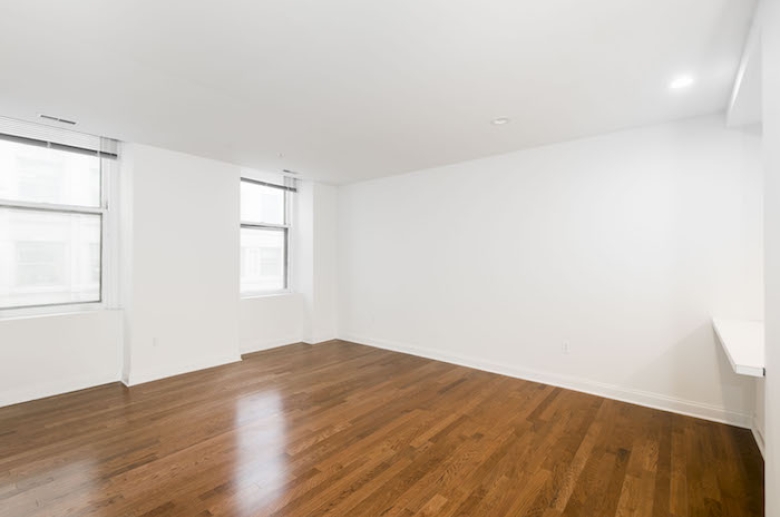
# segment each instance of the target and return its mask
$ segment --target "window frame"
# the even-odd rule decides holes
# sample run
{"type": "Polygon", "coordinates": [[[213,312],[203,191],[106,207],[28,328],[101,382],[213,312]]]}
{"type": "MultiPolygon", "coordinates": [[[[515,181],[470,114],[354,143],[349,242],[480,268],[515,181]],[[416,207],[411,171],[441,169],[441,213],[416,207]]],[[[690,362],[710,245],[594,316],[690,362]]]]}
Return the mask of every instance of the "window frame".
{"type": "MultiPolygon", "coordinates": [[[[99,205],[94,207],[77,205],[22,201],[0,198],[0,208],[15,210],[26,210],[39,213],[49,213],[87,215],[98,216],[100,221],[100,242],[99,257],[100,273],[98,293],[98,300],[88,301],[63,302],[5,307],[0,307],[0,319],[30,316],[79,312],[113,308],[116,304],[118,295],[115,291],[117,280],[117,265],[118,255],[115,249],[117,226],[113,212],[110,208],[112,200],[116,198],[116,181],[114,177],[117,166],[116,154],[111,153],[95,153],[99,161],[100,201],[99,205]]],[[[71,152],[66,149],[58,149],[52,145],[51,147],[62,152],[71,152]]]]}
{"type": "Polygon", "coordinates": [[[241,183],[247,183],[282,190],[284,195],[283,198],[284,206],[283,210],[284,214],[284,224],[261,223],[255,222],[246,222],[242,219],[240,219],[239,229],[262,229],[282,232],[284,236],[284,268],[283,279],[284,285],[283,289],[261,290],[244,291],[241,287],[241,281],[239,276],[239,292],[242,299],[288,294],[292,293],[291,284],[291,241],[292,193],[295,189],[289,186],[276,184],[247,177],[240,177],[239,188],[241,183]]]}

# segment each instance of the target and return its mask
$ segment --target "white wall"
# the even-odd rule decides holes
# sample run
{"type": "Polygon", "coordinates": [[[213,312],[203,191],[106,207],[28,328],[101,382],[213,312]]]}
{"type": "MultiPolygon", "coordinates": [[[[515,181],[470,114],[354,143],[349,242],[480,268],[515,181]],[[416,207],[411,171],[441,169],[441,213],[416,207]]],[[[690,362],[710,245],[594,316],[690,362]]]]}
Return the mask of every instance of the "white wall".
{"type": "Polygon", "coordinates": [[[756,387],[754,409],[754,414],[752,428],[755,440],[761,451],[765,455],[766,442],[765,438],[766,432],[766,387],[765,378],[756,378],[756,387]]]}
{"type": "Polygon", "coordinates": [[[763,137],[765,180],[765,212],[764,227],[765,231],[766,297],[766,373],[764,398],[765,408],[765,430],[766,452],[765,456],[766,516],[773,517],[780,515],[780,467],[780,317],[780,220],[780,66],[780,3],[776,0],[765,0],[761,6],[761,33],[763,49],[763,137]]]}
{"type": "Polygon", "coordinates": [[[121,367],[121,312],[103,310],[87,312],[0,320],[0,406],[31,400],[119,380],[121,367]]]}
{"type": "Polygon", "coordinates": [[[335,339],[337,334],[337,262],[336,247],[338,216],[337,211],[338,195],[336,187],[308,182],[301,182],[296,199],[298,205],[294,243],[295,263],[293,272],[296,289],[303,297],[304,320],[302,330],[302,341],[309,343],[318,343],[335,339]]]}
{"type": "Polygon", "coordinates": [[[448,360],[710,418],[749,426],[753,410],[754,382],[733,373],[711,329],[711,317],[762,318],[760,153],[758,136],[723,129],[722,117],[709,117],[543,147],[344,187],[340,192],[339,334],[342,338],[448,360]],[[570,342],[570,354],[562,354],[562,343],[570,342]]]}
{"type": "Polygon", "coordinates": [[[303,296],[298,293],[292,293],[268,296],[262,296],[242,299],[240,305],[240,350],[242,354],[273,348],[301,341],[304,321],[304,303],[303,296]]]}
{"type": "Polygon", "coordinates": [[[337,256],[338,216],[338,191],[336,187],[319,184],[314,184],[314,228],[313,243],[314,255],[313,268],[314,308],[312,312],[312,333],[310,337],[312,343],[319,343],[337,338],[337,273],[338,269],[337,256]]]}
{"type": "MultiPolygon", "coordinates": [[[[267,175],[229,164],[142,145],[125,145],[123,151],[123,244],[125,328],[125,380],[133,384],[239,360],[241,354],[301,341],[305,324],[304,295],[299,292],[241,299],[239,294],[240,176],[268,179],[267,175]]],[[[311,212],[311,205],[305,200],[294,199],[295,211],[311,212]]],[[[299,231],[296,213],[293,218],[293,234],[299,231]]],[[[312,253],[306,247],[292,252],[312,253]]]]}
{"type": "Polygon", "coordinates": [[[295,229],[292,236],[292,270],[294,289],[301,295],[302,305],[302,315],[301,340],[311,343],[313,338],[314,284],[314,184],[310,182],[303,182],[298,185],[298,190],[296,194],[295,229]]]}
{"type": "Polygon", "coordinates": [[[122,150],[132,167],[123,168],[124,188],[131,188],[130,203],[122,207],[125,216],[132,219],[132,235],[127,239],[123,255],[132,271],[130,285],[124,285],[126,324],[129,330],[126,343],[129,361],[125,366],[130,385],[175,374],[239,360],[239,168],[223,163],[142,145],[125,145],[122,150]]]}

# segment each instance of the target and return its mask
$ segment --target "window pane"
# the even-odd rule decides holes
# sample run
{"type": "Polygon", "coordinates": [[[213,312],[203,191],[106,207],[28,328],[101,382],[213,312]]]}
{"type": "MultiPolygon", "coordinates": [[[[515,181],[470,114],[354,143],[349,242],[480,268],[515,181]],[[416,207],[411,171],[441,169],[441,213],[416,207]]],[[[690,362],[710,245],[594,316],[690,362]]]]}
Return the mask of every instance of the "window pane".
{"type": "Polygon", "coordinates": [[[274,291],[285,289],[286,233],[285,229],[241,228],[241,293],[274,291]]]}
{"type": "Polygon", "coordinates": [[[241,181],[241,218],[242,222],[273,224],[281,225],[285,224],[285,192],[283,189],[254,184],[243,181],[241,181]]]}
{"type": "Polygon", "coordinates": [[[7,208],[0,208],[0,308],[83,302],[100,301],[101,233],[101,216],[50,212],[7,208]]]}
{"type": "Polygon", "coordinates": [[[18,201],[96,207],[100,206],[100,160],[96,157],[0,140],[0,199],[18,201]]]}

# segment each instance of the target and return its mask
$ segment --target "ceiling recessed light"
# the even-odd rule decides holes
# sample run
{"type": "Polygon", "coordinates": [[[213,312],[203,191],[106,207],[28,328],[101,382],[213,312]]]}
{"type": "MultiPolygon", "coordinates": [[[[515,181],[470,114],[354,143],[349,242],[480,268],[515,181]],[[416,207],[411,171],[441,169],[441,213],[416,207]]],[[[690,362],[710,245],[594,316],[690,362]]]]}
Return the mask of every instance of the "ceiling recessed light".
{"type": "Polygon", "coordinates": [[[686,74],[675,77],[670,83],[668,87],[672,90],[678,90],[687,88],[693,85],[695,81],[693,76],[689,74],[686,74]]]}
{"type": "Polygon", "coordinates": [[[494,119],[490,122],[494,125],[505,125],[509,123],[510,119],[507,117],[498,117],[494,119]]]}

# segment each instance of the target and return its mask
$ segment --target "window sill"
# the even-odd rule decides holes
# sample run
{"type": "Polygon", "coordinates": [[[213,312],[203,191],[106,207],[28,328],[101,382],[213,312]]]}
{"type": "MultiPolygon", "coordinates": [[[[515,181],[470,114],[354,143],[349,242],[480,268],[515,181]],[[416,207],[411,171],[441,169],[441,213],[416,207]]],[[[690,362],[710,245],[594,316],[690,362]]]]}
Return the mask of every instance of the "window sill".
{"type": "Polygon", "coordinates": [[[263,298],[280,297],[288,296],[298,294],[291,290],[284,290],[282,291],[278,291],[258,293],[246,293],[241,295],[241,300],[247,300],[263,298]]]}
{"type": "Polygon", "coordinates": [[[8,321],[24,319],[73,315],[111,310],[102,302],[90,303],[67,305],[61,305],[46,307],[7,309],[0,310],[0,321],[8,321]]]}

